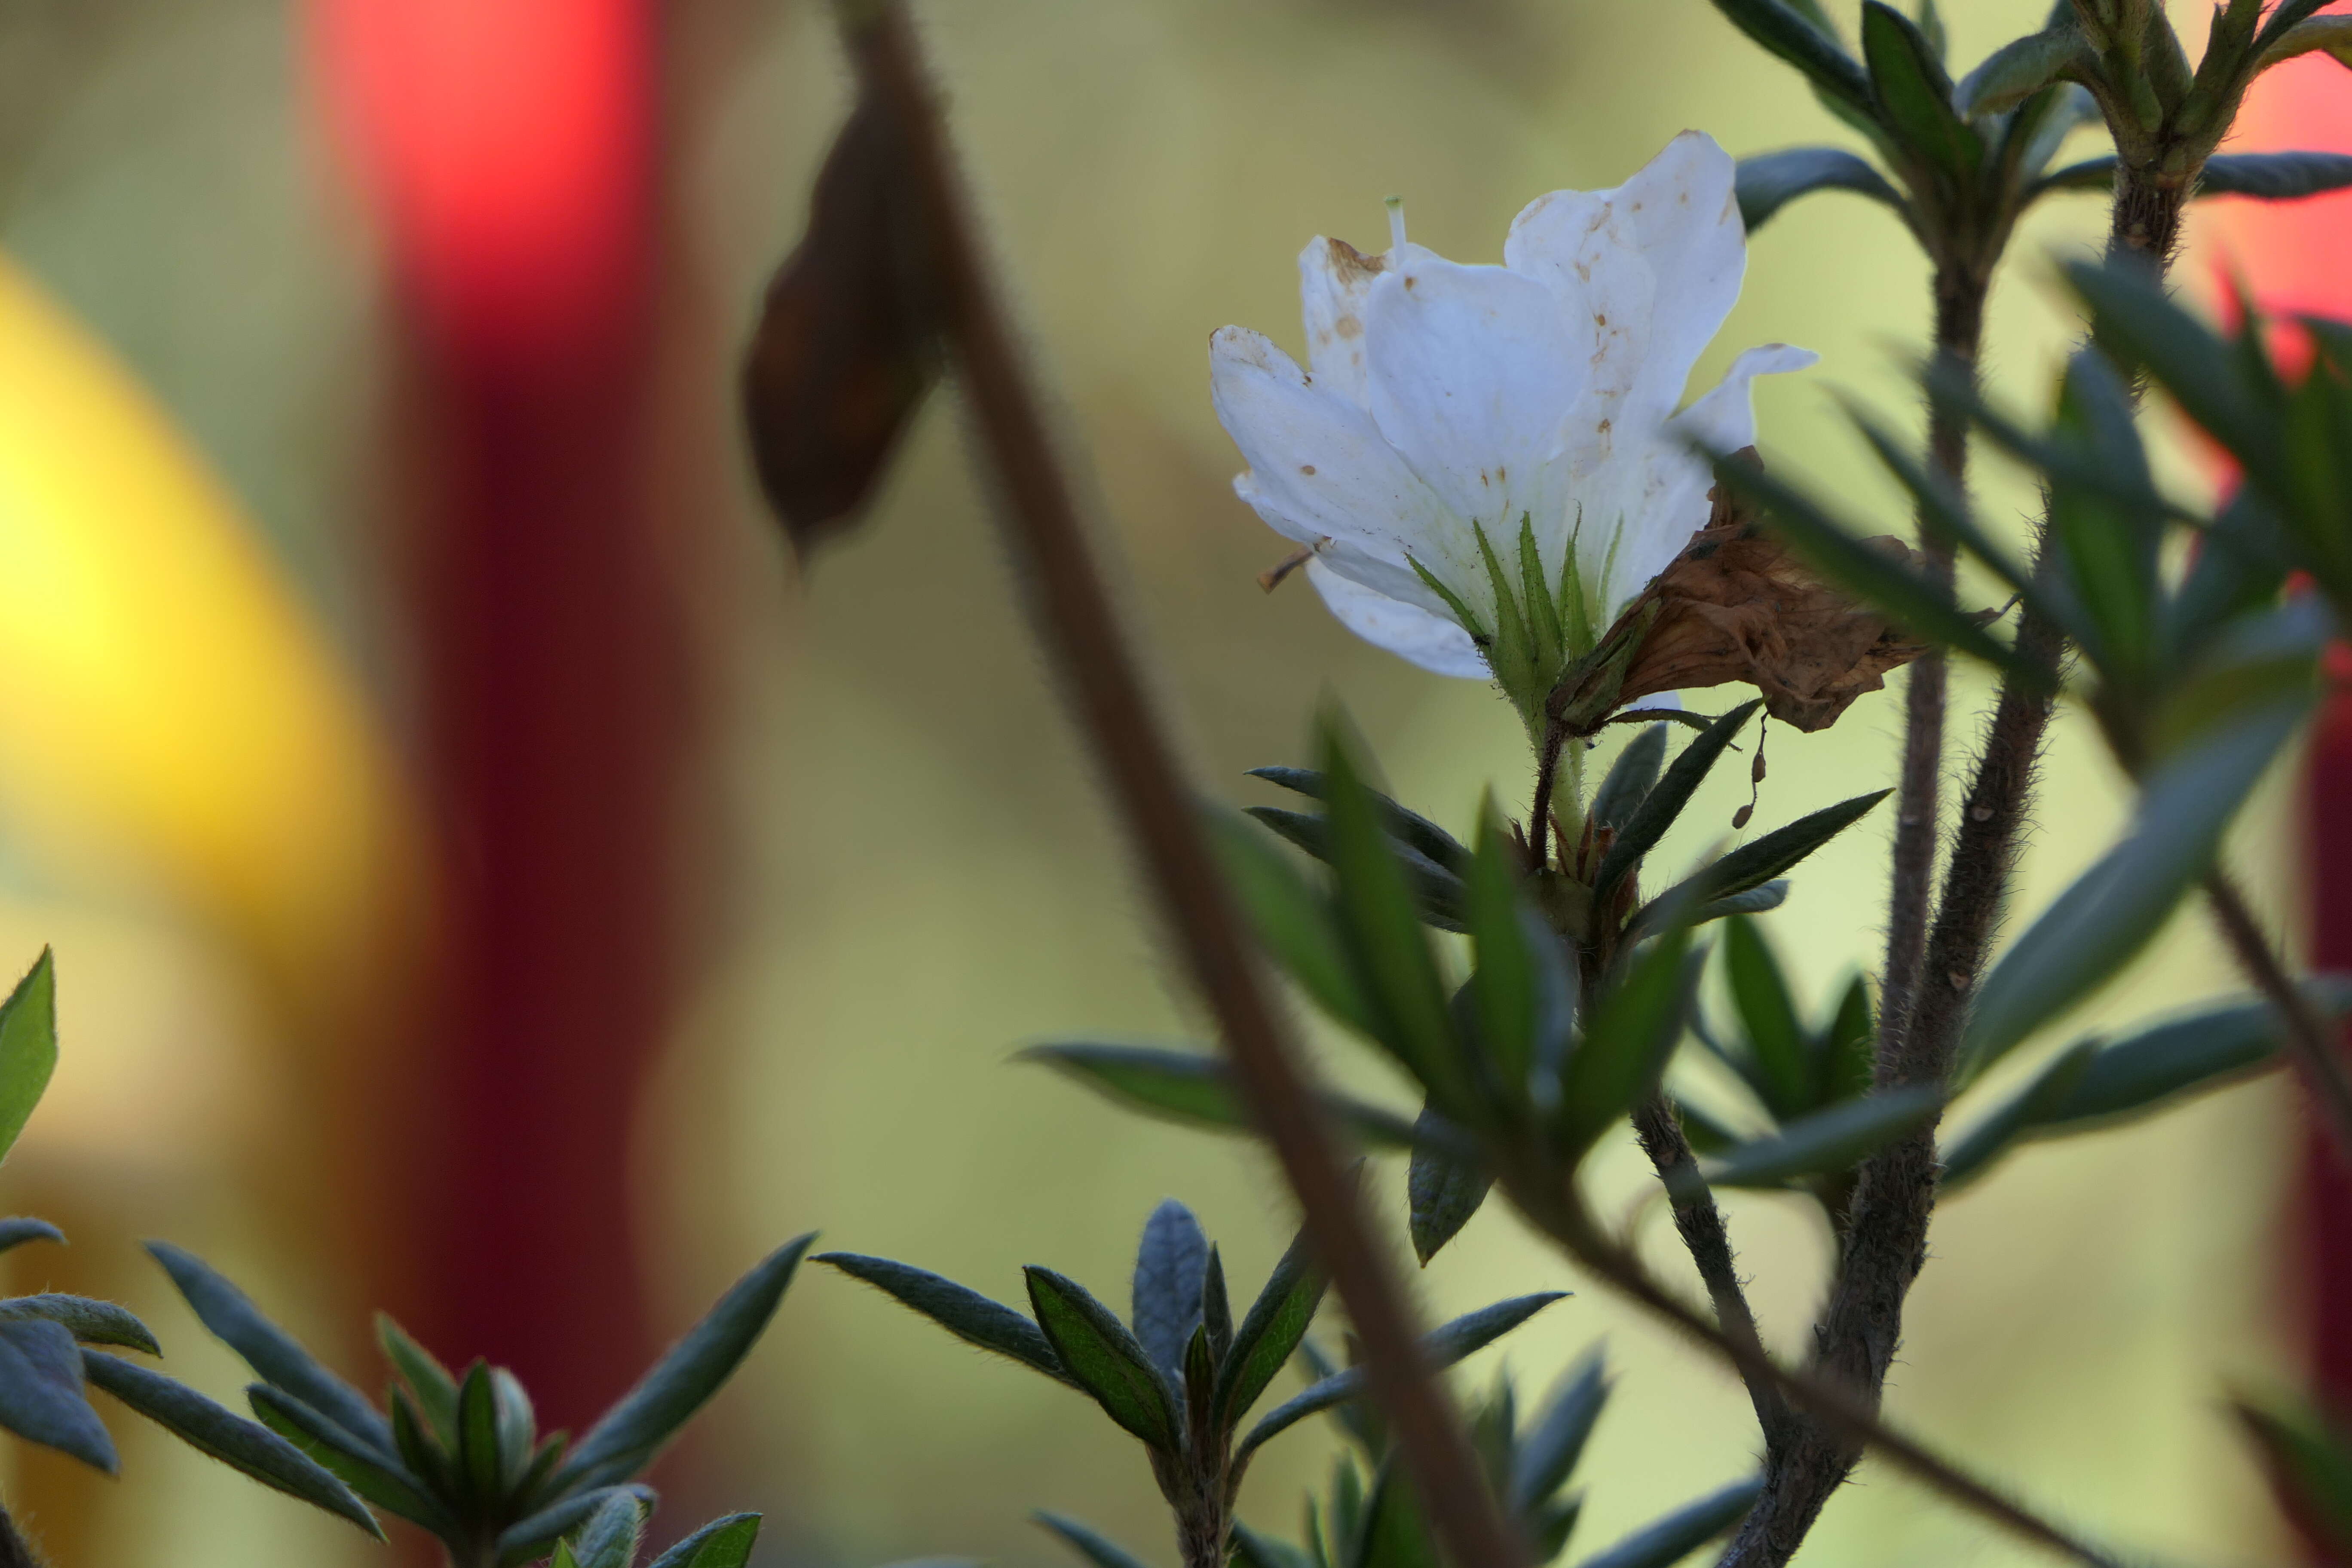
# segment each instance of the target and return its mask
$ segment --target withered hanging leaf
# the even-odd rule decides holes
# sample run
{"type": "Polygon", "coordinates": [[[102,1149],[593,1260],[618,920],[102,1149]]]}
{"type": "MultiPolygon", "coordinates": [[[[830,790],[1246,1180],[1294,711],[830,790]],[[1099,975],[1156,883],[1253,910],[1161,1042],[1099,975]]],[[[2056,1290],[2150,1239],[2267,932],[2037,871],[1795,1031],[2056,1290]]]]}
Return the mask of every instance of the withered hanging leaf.
{"type": "Polygon", "coordinates": [[[919,212],[905,174],[899,132],[869,90],[845,124],[815,183],[807,232],[772,280],[744,364],[742,388],[752,453],[763,491],[798,552],[851,525],[868,500],[939,366],[934,313],[923,280],[919,212]]]}
{"type": "MultiPolygon", "coordinates": [[[[1618,619],[1620,628],[1652,616],[1625,671],[1616,700],[1621,705],[1659,692],[1746,681],[1761,691],[1769,715],[1807,732],[1829,727],[1859,695],[1883,688],[1885,674],[1925,652],[1926,644],[1909,639],[1881,616],[1822,582],[1758,525],[1751,511],[1717,486],[1708,523],[1618,619]]],[[[1864,542],[1909,561],[1917,558],[1901,541],[1885,536],[1864,542]]]]}

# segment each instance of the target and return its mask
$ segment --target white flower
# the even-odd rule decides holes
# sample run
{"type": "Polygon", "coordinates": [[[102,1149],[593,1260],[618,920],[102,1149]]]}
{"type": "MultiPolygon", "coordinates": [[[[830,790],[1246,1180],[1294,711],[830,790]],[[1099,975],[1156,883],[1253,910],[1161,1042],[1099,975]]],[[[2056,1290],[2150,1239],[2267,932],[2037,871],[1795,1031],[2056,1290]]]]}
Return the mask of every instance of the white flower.
{"type": "Polygon", "coordinates": [[[1676,415],[1688,374],[1737,300],[1746,257],[1731,159],[1704,133],[1685,132],[1622,186],[1601,192],[1559,191],[1532,201],[1511,224],[1501,267],[1456,264],[1408,242],[1392,209],[1392,248],[1370,258],[1319,236],[1299,256],[1309,373],[1258,332],[1229,326],[1212,338],[1213,402],[1249,466],[1234,488],[1272,528],[1314,551],[1307,572],[1333,614],[1362,637],[1440,674],[1498,679],[1531,721],[1546,690],[1707,521],[1710,475],[1689,442],[1729,451],[1753,443],[1752,377],[1811,364],[1811,353],[1776,343],[1741,354],[1721,384],[1676,415]]]}

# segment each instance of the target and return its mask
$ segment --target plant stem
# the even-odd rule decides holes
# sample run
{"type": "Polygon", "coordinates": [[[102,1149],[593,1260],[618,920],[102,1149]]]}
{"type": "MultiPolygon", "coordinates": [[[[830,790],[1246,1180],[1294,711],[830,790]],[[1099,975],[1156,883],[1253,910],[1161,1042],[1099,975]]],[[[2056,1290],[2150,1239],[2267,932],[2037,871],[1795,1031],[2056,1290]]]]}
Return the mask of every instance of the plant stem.
{"type": "MultiPolygon", "coordinates": [[[[1948,655],[1933,647],[1913,662],[1906,676],[1905,739],[1898,782],[1898,813],[1892,851],[1887,948],[1881,986],[1880,1054],[1899,1052],[1925,956],[1934,887],[1948,681],[1948,655]]],[[[1980,343],[1987,285],[1979,269],[1958,262],[1939,267],[1934,285],[1936,348],[1938,358],[1973,381],[1980,343]]],[[[1932,471],[1958,495],[1965,489],[1969,434],[1967,416],[1944,398],[1929,402],[1928,458],[1932,471]]],[[[1922,523],[1917,533],[1931,580],[1948,595],[1955,583],[1953,551],[1922,523]]]]}
{"type": "Polygon", "coordinates": [[[2001,1524],[2015,1534],[2093,1568],[2119,1568],[2115,1558],[2020,1505],[1990,1485],[1958,1468],[1885,1422],[1871,1402],[1832,1382],[1784,1367],[1751,1334],[1744,1339],[1717,1326],[1652,1277],[1632,1252],[1607,1237],[1571,1193],[1558,1196],[1514,1191],[1522,1206],[1576,1258],[1617,1290],[1732,1363],[1745,1376],[1774,1386],[1819,1425],[1836,1430],[1857,1450],[1866,1446],[1960,1506],[2001,1524]]]}
{"type": "MultiPolygon", "coordinates": [[[[1668,1197],[1676,1229],[1692,1258],[1725,1332],[1764,1353],[1760,1334],[1737,1271],[1726,1224],[1710,1191],[1699,1177],[1694,1154],[1671,1106],[1660,1096],[1636,1106],[1632,1121],[1639,1142],[1658,1173],[1668,1197]]],[[[1778,1385],[1752,1373],[1746,1363],[1738,1363],[1769,1452],[1786,1441],[1792,1415],[1778,1385]]]]}
{"type": "MultiPolygon", "coordinates": [[[[1880,1089],[1945,1081],[2010,879],[2053,700],[2015,678],[2004,679],[1955,834],[1945,880],[1901,1037],[1880,1056],[1874,1077],[1880,1089]]],[[[1892,1142],[1863,1163],[1849,1215],[1847,1234],[1826,1307],[1815,1328],[1815,1366],[1874,1408],[1901,1336],[1903,1302],[1927,1259],[1927,1237],[1939,1170],[1932,1124],[1892,1142]]],[[[1847,1436],[1808,1422],[1785,1451],[1769,1456],[1765,1490],[1722,1561],[1723,1568],[1779,1568],[1792,1554],[1832,1494],[1848,1477],[1861,1450],[1847,1436]]],[[[2160,269],[2168,264],[2185,193],[2120,176],[2108,243],[2109,257],[2139,256],[2160,269]]],[[[2063,636],[2029,606],[2021,616],[2016,645],[2037,666],[2054,668],[2063,652],[2063,636]]],[[[2034,559],[2047,553],[2047,509],[2035,528],[2034,559]]]]}
{"type": "Polygon", "coordinates": [[[2352,1081],[2335,1044],[2334,1031],[2287,973],[2229,872],[2217,867],[2207,874],[2203,885],[2208,900],[2238,963],[2279,1014],[2288,1042],[2340,1161],[2352,1168],[2352,1081]]]}
{"type": "Polygon", "coordinates": [[[897,120],[923,223],[929,274],[940,290],[943,326],[978,434],[1002,489],[1001,515],[1014,558],[1030,578],[1032,616],[1067,686],[1196,983],[1214,1011],[1236,1075],[1300,1205],[1306,1231],[1362,1343],[1370,1391],[1390,1416],[1402,1456],[1439,1541],[1456,1568],[1517,1568],[1527,1554],[1492,1500],[1462,1427],[1429,1374],[1402,1290],[1332,1151],[1323,1114],[1303,1082],[1266,997],[1255,952],[1237,919],[1133,649],[1096,568],[1072,490],[1048,437],[1026,368],[987,272],[912,29],[900,5],[874,0],[842,7],[845,31],[866,87],[897,120]]]}

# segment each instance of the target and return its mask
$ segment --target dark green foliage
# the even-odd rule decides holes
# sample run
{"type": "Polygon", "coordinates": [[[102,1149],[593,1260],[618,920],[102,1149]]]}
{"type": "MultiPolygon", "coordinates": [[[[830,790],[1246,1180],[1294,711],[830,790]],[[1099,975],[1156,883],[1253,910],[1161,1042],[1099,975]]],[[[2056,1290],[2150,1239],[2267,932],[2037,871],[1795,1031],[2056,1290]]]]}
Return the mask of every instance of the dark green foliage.
{"type": "Polygon", "coordinates": [[[60,1324],[42,1319],[0,1323],[0,1425],[25,1439],[58,1449],[110,1475],[118,1470],[118,1459],[110,1435],[83,1394],[85,1376],[80,1350],[71,1332],[60,1324]]]}
{"type": "Polygon", "coordinates": [[[1595,900],[1604,898],[1636,867],[1678,817],[1719,756],[1762,702],[1755,698],[1721,716],[1686,745],[1631,814],[1601,861],[1592,887],[1595,900]]]}
{"type": "Polygon", "coordinates": [[[771,1320],[813,1235],[793,1239],[751,1269],[573,1446],[559,1434],[541,1439],[529,1394],[511,1373],[478,1360],[457,1377],[388,1317],[378,1318],[378,1340],[396,1375],[381,1413],[266,1318],[239,1289],[193,1255],[157,1242],[150,1247],[204,1322],[262,1377],[247,1393],[261,1426],[219,1412],[215,1419],[152,1386],[168,1381],[89,1352],[92,1379],[170,1426],[158,1408],[194,1411],[172,1429],[284,1490],[288,1475],[315,1475],[350,1505],[335,1510],[375,1528],[360,1499],[418,1525],[444,1542],[457,1561],[510,1567],[542,1557],[571,1531],[589,1531],[562,1546],[582,1567],[632,1561],[650,1489],[626,1482],[732,1373],[771,1320]]]}
{"type": "Polygon", "coordinates": [[[1632,923],[1638,930],[1653,922],[1665,909],[1685,900],[1703,909],[1756,889],[1774,881],[1873,809],[1894,791],[1881,789],[1808,815],[1733,850],[1691,878],[1671,889],[1636,916],[1632,923]]]}
{"type": "Polygon", "coordinates": [[[1752,234],[1790,201],[1819,191],[1840,190],[1860,195],[1903,213],[1903,195],[1869,162],[1845,150],[1828,147],[1800,147],[1741,159],[1737,166],[1736,193],[1746,229],[1752,234]]]}
{"type": "Polygon", "coordinates": [[[576,1531],[569,1535],[558,1548],[553,1561],[557,1568],[633,1568],[649,1507],[642,1499],[618,1491],[600,1502],[576,1531]]]}
{"type": "Polygon", "coordinates": [[[63,1233],[47,1221],[27,1216],[0,1217],[0,1253],[29,1241],[43,1240],[62,1244],[67,1240],[63,1233]]]}
{"type": "Polygon", "coordinates": [[[162,1355],[161,1348],[152,1333],[137,1317],[118,1304],[67,1294],[48,1293],[0,1299],[0,1321],[46,1319],[64,1326],[75,1340],[82,1343],[119,1346],[141,1351],[151,1355],[162,1355]]]}
{"type": "Polygon", "coordinates": [[[1783,1123],[1774,1134],[1742,1143],[1703,1163],[1702,1173],[1712,1186],[1776,1187],[1809,1178],[1837,1176],[1853,1170],[1869,1152],[1928,1121],[1941,1107],[1942,1092],[1933,1085],[1922,1085],[1851,1099],[1783,1123]]]}
{"type": "MultiPolygon", "coordinates": [[[[1035,1322],[934,1275],[884,1260],[834,1253],[816,1258],[868,1281],[968,1341],[1006,1353],[1088,1394],[1115,1424],[1145,1444],[1157,1481],[1192,1539],[1218,1540],[1230,1525],[1230,1506],[1258,1446],[1307,1414],[1349,1401],[1361,1392],[1354,1373],[1334,1371],[1299,1399],[1279,1407],[1235,1442],[1240,1424],[1300,1346],[1323,1297],[1326,1282],[1295,1240],[1238,1323],[1234,1322],[1222,1263],[1188,1209],[1170,1199],[1153,1210],[1139,1244],[1132,1325],[1123,1324],[1081,1285],[1045,1268],[1024,1269],[1035,1322]],[[1036,1338],[1026,1352],[1006,1348],[1022,1338],[1006,1329],[1009,1317],[1036,1338]]],[[[1501,1337],[1558,1296],[1551,1294],[1503,1303],[1449,1323],[1428,1337],[1428,1355],[1445,1366],[1501,1337]]],[[[1041,1512],[1037,1520],[1097,1564],[1131,1562],[1125,1551],[1076,1521],[1041,1512]]]]}
{"type": "MultiPolygon", "coordinates": [[[[1229,1131],[1255,1131],[1228,1064],[1223,1058],[1185,1051],[1097,1042],[1054,1042],[1024,1050],[1022,1059],[1042,1062],[1122,1105],[1186,1125],[1229,1131]]],[[[1442,1144],[1449,1136],[1458,1144],[1461,1134],[1425,1119],[1419,1125],[1396,1112],[1347,1097],[1328,1093],[1321,1098],[1337,1124],[1370,1148],[1406,1149],[1425,1142],[1442,1144]]]]}
{"type": "Polygon", "coordinates": [[[745,1568],[760,1531],[761,1515],[744,1511],[726,1516],[702,1526],[653,1561],[648,1568],[745,1568]]]}
{"type": "MultiPolygon", "coordinates": [[[[1424,1143],[1417,1143],[1412,1151],[1408,1172],[1409,1229],[1416,1257],[1424,1267],[1446,1243],[1454,1237],[1484,1204],[1493,1180],[1477,1163],[1448,1156],[1424,1143]]],[[[1424,1111],[1424,1121],[1433,1114],[1424,1111]]]]}
{"type": "Polygon", "coordinates": [[[338,1479],[268,1428],[236,1415],[176,1381],[100,1351],[79,1352],[89,1381],[211,1458],[216,1458],[262,1484],[341,1516],[380,1540],[383,1532],[360,1500],[338,1479]]]}
{"type": "Polygon", "coordinates": [[[1668,1568],[1729,1529],[1744,1517],[1763,1489],[1760,1477],[1727,1486],[1662,1518],[1594,1556],[1583,1560],[1578,1568],[1668,1568]]]}
{"type": "Polygon", "coordinates": [[[47,948],[0,1005],[0,1159],[6,1157],[43,1094],[56,1066],[58,1051],[55,1012],[55,973],[53,955],[47,948]]]}

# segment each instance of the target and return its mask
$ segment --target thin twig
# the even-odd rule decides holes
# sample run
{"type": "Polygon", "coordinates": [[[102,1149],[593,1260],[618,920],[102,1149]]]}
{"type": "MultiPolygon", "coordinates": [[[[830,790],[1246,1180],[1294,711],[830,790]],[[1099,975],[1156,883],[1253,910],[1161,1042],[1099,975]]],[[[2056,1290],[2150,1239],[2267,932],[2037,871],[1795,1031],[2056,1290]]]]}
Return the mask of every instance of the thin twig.
{"type": "Polygon", "coordinates": [[[2207,873],[2203,885],[2209,904],[2239,964],[2280,1016],[2287,1038],[2340,1161],[2352,1168],[2352,1080],[2332,1038],[2334,1031],[2313,1005],[2308,995],[2291,980],[2231,877],[2219,867],[2207,873]]]}
{"type": "Polygon", "coordinates": [[[1651,1276],[1637,1257],[1604,1235],[1571,1194],[1561,1202],[1537,1202],[1531,1209],[1573,1257],[1617,1290],[1733,1364],[1746,1377],[1771,1384],[1819,1423],[1833,1429],[1857,1448],[1868,1447],[1963,1508],[1999,1523],[2018,1536],[2092,1568],[2120,1568],[2119,1560],[2029,1510],[1887,1424],[1870,1403],[1845,1386],[1780,1364],[1753,1335],[1744,1338],[1725,1331],[1651,1276]]]}
{"type": "MultiPolygon", "coordinates": [[[[1533,793],[1528,835],[1531,851],[1532,869],[1538,873],[1545,869],[1549,826],[1560,755],[1568,739],[1566,726],[1560,719],[1553,717],[1548,719],[1539,751],[1538,769],[1533,793]]],[[[1561,845],[1564,859],[1570,847],[1561,845]]]]}
{"type": "MultiPolygon", "coordinates": [[[[1711,1191],[1699,1177],[1696,1159],[1672,1107],[1660,1096],[1636,1106],[1632,1121],[1639,1142],[1658,1173],[1679,1234],[1708,1293],[1718,1321],[1729,1336],[1753,1347],[1757,1355],[1764,1354],[1759,1330],[1737,1270],[1727,1226],[1711,1191]]],[[[1769,1452],[1785,1443],[1791,1415],[1784,1395],[1770,1380],[1754,1375],[1746,1363],[1737,1363],[1769,1452]]]]}
{"type": "Polygon", "coordinates": [[[1030,377],[988,275],[913,32],[900,5],[882,2],[844,7],[845,30],[867,83],[898,120],[927,231],[928,258],[968,406],[1003,489],[1002,521],[1033,586],[1033,613],[1077,708],[1197,984],[1216,1015],[1238,1078],[1298,1200],[1309,1240],[1342,1299],[1364,1350],[1370,1391],[1383,1406],[1436,1535],[1456,1568],[1517,1568],[1527,1553],[1496,1508],[1459,1423],[1431,1378],[1402,1291],[1332,1152],[1322,1113],[1303,1083],[1266,998],[1253,947],[1235,916],[1136,656],[1093,562],[1086,530],[1041,416],[1030,377]]]}

